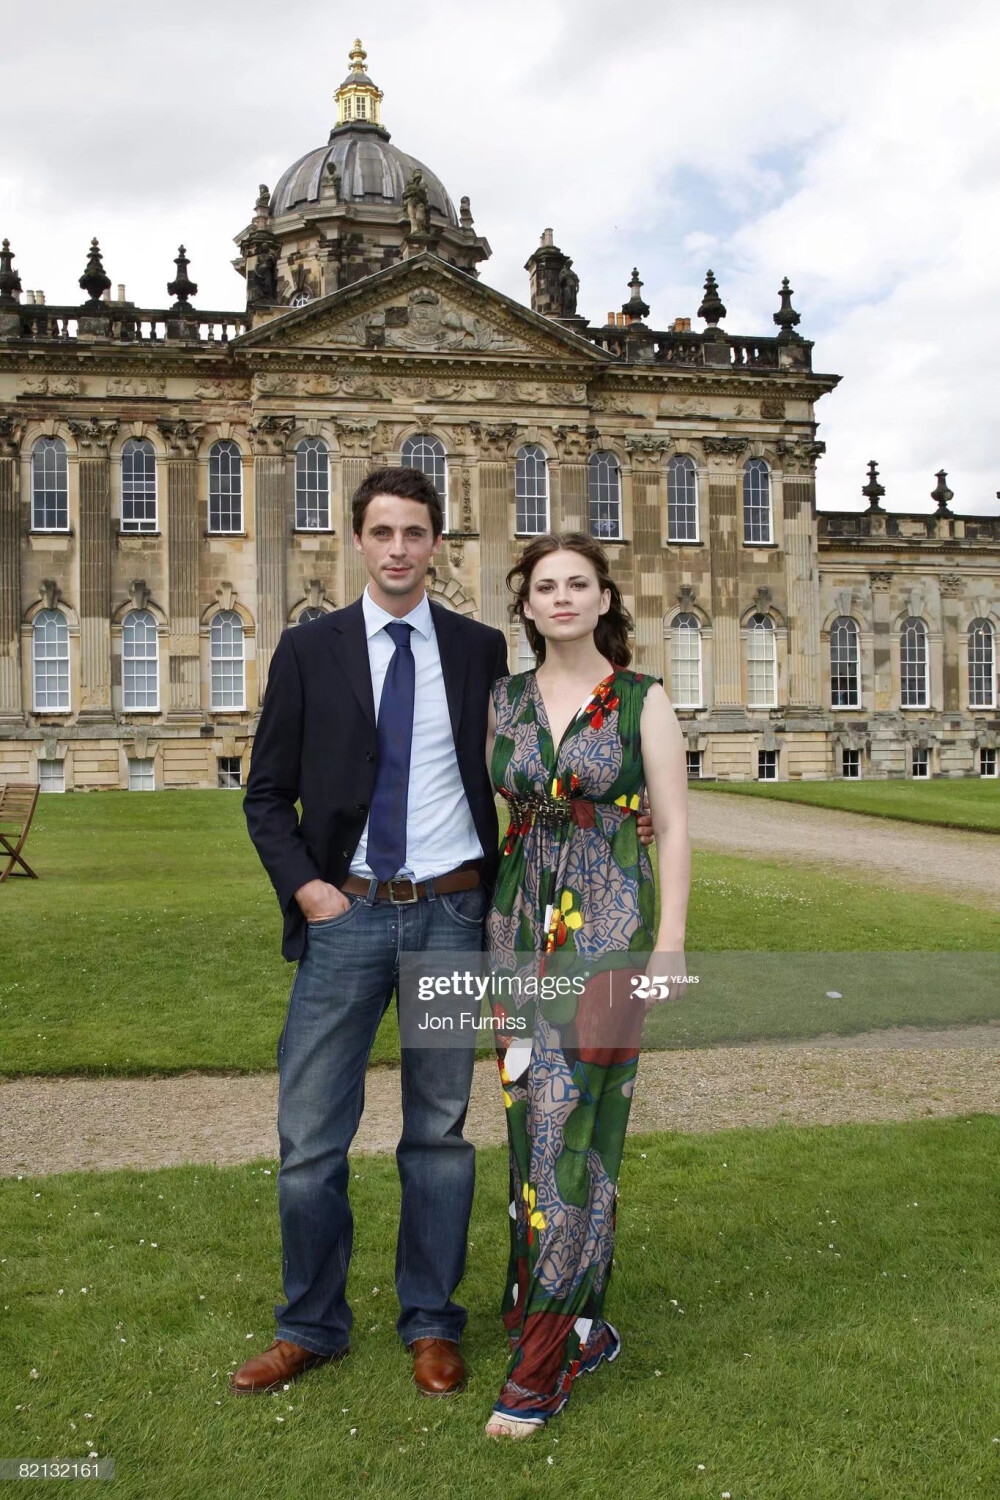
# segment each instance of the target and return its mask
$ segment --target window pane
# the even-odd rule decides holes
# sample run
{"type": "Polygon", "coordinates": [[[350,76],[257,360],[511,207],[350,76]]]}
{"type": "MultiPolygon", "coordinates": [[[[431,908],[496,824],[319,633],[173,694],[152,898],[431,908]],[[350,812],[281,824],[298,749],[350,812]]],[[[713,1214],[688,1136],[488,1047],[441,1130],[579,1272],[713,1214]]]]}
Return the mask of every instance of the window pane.
{"type": "Polygon", "coordinates": [[[698,537],[697,476],[695,461],[688,455],[676,455],[669,460],[667,467],[668,513],[668,541],[696,541],[698,537]]]}
{"type": "Polygon", "coordinates": [[[209,530],[215,532],[243,532],[242,506],[242,454],[236,442],[226,441],[214,444],[209,455],[209,530]]]}
{"type": "Polygon", "coordinates": [[[315,438],[301,440],[296,449],[296,517],[295,524],[297,529],[330,529],[330,487],[328,450],[322,440],[315,438]]]}
{"type": "Polygon", "coordinates": [[[606,539],[619,539],[622,535],[621,508],[621,484],[620,467],[616,456],[608,451],[591,454],[588,465],[589,511],[589,523],[591,535],[606,539]]]}
{"type": "Polygon", "coordinates": [[[128,614],[123,622],[122,637],[122,674],[123,710],[156,710],[158,706],[158,645],[155,619],[150,611],[133,611],[128,614]]]}
{"type": "Polygon", "coordinates": [[[211,660],[211,706],[215,709],[241,709],[244,705],[244,670],[242,621],[235,611],[222,611],[213,618],[210,638],[211,660]]]}
{"type": "Polygon", "coordinates": [[[219,788],[233,788],[237,789],[241,787],[241,760],[240,757],[217,757],[218,784],[219,788]]]}
{"type": "Polygon", "coordinates": [[[908,707],[926,707],[928,700],[927,671],[927,644],[926,627],[920,619],[911,616],[902,624],[900,640],[901,699],[901,705],[908,707]]]}
{"type": "Polygon", "coordinates": [[[994,632],[991,624],[985,617],[973,621],[969,631],[969,707],[993,707],[995,702],[994,632]]]}
{"type": "Polygon", "coordinates": [[[32,528],[37,529],[68,529],[68,474],[66,448],[61,439],[46,437],[38,440],[32,450],[32,528]]]}
{"type": "Polygon", "coordinates": [[[743,496],[744,542],[764,544],[771,542],[770,495],[770,479],[768,465],[762,459],[752,459],[744,467],[743,496]]]}
{"type": "Polygon", "coordinates": [[[441,504],[444,527],[447,531],[447,504],[448,498],[446,453],[443,444],[433,435],[419,434],[406,438],[401,451],[401,461],[404,466],[416,468],[430,478],[435,487],[441,504]]]}
{"type": "Polygon", "coordinates": [[[123,447],[121,464],[122,486],[122,508],[121,525],[123,530],[155,531],[156,527],[156,481],[155,454],[152,444],[147,440],[130,439],[123,447]]]}
{"type": "Polygon", "coordinates": [[[544,450],[539,445],[529,445],[519,449],[516,458],[515,480],[516,510],[515,530],[519,534],[540,534],[548,531],[548,507],[547,462],[544,450]]]}
{"type": "Polygon", "coordinates": [[[153,758],[129,758],[128,762],[129,776],[129,790],[144,791],[155,791],[154,763],[153,758]]]}
{"type": "Polygon", "coordinates": [[[748,707],[776,707],[776,656],[773,624],[769,617],[757,614],[752,617],[747,629],[748,679],[748,707]]]}
{"type": "Polygon", "coordinates": [[[835,620],[830,633],[831,679],[831,702],[834,707],[858,706],[859,700],[859,641],[857,624],[852,618],[840,616],[835,620]]]}
{"type": "Polygon", "coordinates": [[[64,762],[60,760],[38,760],[39,786],[41,793],[61,793],[65,791],[64,774],[64,762]]]}
{"type": "Polygon", "coordinates": [[[701,629],[697,617],[689,612],[677,615],[672,628],[672,683],[671,698],[675,707],[700,707],[702,699],[701,674],[701,629]]]}
{"type": "Polygon", "coordinates": [[[34,703],[35,710],[68,710],[70,706],[69,667],[69,639],[67,622],[61,611],[43,610],[35,618],[33,629],[33,657],[34,703]]]}

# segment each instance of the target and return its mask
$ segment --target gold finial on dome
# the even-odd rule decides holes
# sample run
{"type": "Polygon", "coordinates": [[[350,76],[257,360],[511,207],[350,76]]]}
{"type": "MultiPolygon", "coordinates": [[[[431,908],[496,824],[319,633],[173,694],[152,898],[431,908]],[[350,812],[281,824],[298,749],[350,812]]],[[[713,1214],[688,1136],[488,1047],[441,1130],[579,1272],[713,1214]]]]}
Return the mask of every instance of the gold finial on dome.
{"type": "Polygon", "coordinates": [[[365,71],[367,54],[359,38],[355,38],[349,57],[351,71],[334,95],[338,108],[338,126],[363,122],[376,125],[380,124],[380,105],[384,94],[374,84],[365,71]]]}

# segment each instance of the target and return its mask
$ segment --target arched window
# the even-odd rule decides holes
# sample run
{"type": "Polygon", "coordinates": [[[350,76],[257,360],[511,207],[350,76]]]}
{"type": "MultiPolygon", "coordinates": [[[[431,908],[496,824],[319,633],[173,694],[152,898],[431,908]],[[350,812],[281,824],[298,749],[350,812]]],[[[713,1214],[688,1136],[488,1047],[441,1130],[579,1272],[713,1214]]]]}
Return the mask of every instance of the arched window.
{"type": "Polygon", "coordinates": [[[430,478],[437,492],[441,504],[443,529],[447,530],[447,512],[448,490],[446,453],[443,445],[439,439],[430,434],[416,434],[406,439],[401,450],[402,465],[416,468],[430,478]]]}
{"type": "Polygon", "coordinates": [[[776,643],[773,623],[769,616],[757,613],[753,615],[748,623],[747,632],[748,706],[761,708],[777,706],[776,643]]]}
{"type": "Polygon", "coordinates": [[[680,613],[674,620],[672,630],[671,679],[671,699],[675,708],[698,708],[702,706],[702,640],[700,622],[693,613],[680,613]]]}
{"type": "Polygon", "coordinates": [[[156,475],[155,451],[149,439],[129,439],[123,446],[121,460],[121,530],[126,531],[153,531],[157,530],[156,475]]]}
{"type": "Polygon", "coordinates": [[[518,449],[515,462],[515,483],[516,509],[515,530],[518,535],[534,535],[543,533],[549,530],[548,482],[547,459],[545,452],[539,445],[526,445],[518,449]]]}
{"type": "Polygon", "coordinates": [[[296,512],[295,525],[297,529],[330,530],[330,489],[329,456],[326,444],[320,438],[304,438],[296,447],[296,471],[295,478],[296,512]]]}
{"type": "Polygon", "coordinates": [[[242,471],[242,454],[238,445],[230,440],[213,443],[209,456],[209,532],[241,533],[243,528],[242,471]]]}
{"type": "Polygon", "coordinates": [[[158,642],[155,618],[149,610],[128,612],[122,626],[122,710],[157,710],[159,706],[158,691],[158,642]]]}
{"type": "Polygon", "coordinates": [[[309,292],[305,290],[298,290],[290,299],[289,306],[293,308],[298,308],[307,305],[313,300],[309,292]]]}
{"type": "Polygon", "coordinates": [[[613,452],[598,452],[591,454],[588,464],[589,524],[591,535],[599,539],[613,540],[622,538],[621,474],[618,459],[613,452]]]}
{"type": "Polygon", "coordinates": [[[60,610],[42,610],[35,617],[33,624],[32,650],[34,711],[68,711],[70,707],[69,660],[69,638],[66,618],[60,610]]]}
{"type": "Polygon", "coordinates": [[[911,616],[902,623],[900,634],[900,669],[901,691],[900,699],[902,707],[927,707],[929,698],[928,681],[928,654],[926,626],[921,619],[911,616]]]}
{"type": "Polygon", "coordinates": [[[830,639],[831,705],[835,707],[850,707],[859,705],[859,635],[857,623],[849,616],[838,616],[831,627],[830,639]]]}
{"type": "Polygon", "coordinates": [[[297,623],[300,624],[309,622],[321,618],[324,612],[319,606],[305,606],[300,611],[297,617],[297,623]]]}
{"type": "Polygon", "coordinates": [[[697,473],[694,459],[689,455],[675,455],[669,460],[667,468],[668,522],[668,541],[698,541],[698,506],[697,473]]]}
{"type": "Polygon", "coordinates": [[[968,643],[969,677],[969,707],[994,707],[996,703],[996,681],[994,633],[991,623],[985,618],[978,618],[973,621],[969,628],[968,643]]]}
{"type": "Polygon", "coordinates": [[[218,710],[234,710],[243,708],[245,698],[243,629],[241,619],[235,611],[221,611],[214,616],[211,623],[210,644],[211,668],[211,708],[218,710]]]}
{"type": "Polygon", "coordinates": [[[32,451],[32,530],[68,530],[68,475],[66,446],[60,438],[42,437],[34,445],[32,451]]]}
{"type": "Polygon", "coordinates": [[[767,463],[762,459],[756,458],[746,461],[743,473],[743,510],[744,542],[752,544],[769,544],[772,539],[771,516],[770,473],[767,463]]]}

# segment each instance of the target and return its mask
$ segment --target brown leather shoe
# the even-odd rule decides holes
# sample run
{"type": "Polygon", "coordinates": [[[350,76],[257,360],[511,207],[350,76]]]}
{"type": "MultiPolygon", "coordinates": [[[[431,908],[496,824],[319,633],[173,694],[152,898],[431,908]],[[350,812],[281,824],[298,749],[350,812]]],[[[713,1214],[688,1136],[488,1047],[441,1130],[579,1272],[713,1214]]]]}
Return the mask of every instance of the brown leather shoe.
{"type": "Polygon", "coordinates": [[[413,1376],[418,1389],[424,1394],[430,1396],[446,1396],[458,1393],[466,1387],[466,1372],[461,1352],[457,1342],[440,1338],[421,1338],[414,1341],[409,1347],[413,1357],[413,1376]]]}
{"type": "Polygon", "coordinates": [[[346,1348],[334,1355],[321,1355],[290,1342],[279,1338],[264,1352],[248,1361],[229,1377],[229,1390],[236,1394],[264,1393],[277,1390],[306,1371],[334,1360],[342,1359],[349,1352],[346,1348]]]}

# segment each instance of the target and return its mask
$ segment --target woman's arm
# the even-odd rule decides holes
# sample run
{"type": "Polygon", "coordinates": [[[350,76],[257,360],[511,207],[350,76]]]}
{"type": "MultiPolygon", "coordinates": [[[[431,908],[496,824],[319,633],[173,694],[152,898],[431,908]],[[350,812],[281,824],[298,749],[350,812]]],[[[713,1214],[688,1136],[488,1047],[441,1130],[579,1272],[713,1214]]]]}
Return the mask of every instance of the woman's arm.
{"type": "Polygon", "coordinates": [[[660,908],[655,950],[659,953],[683,954],[690,887],[691,858],[688,828],[688,798],[685,741],[673,708],[663,688],[655,682],[647,692],[640,721],[642,761],[649,800],[658,860],[660,908]]]}

